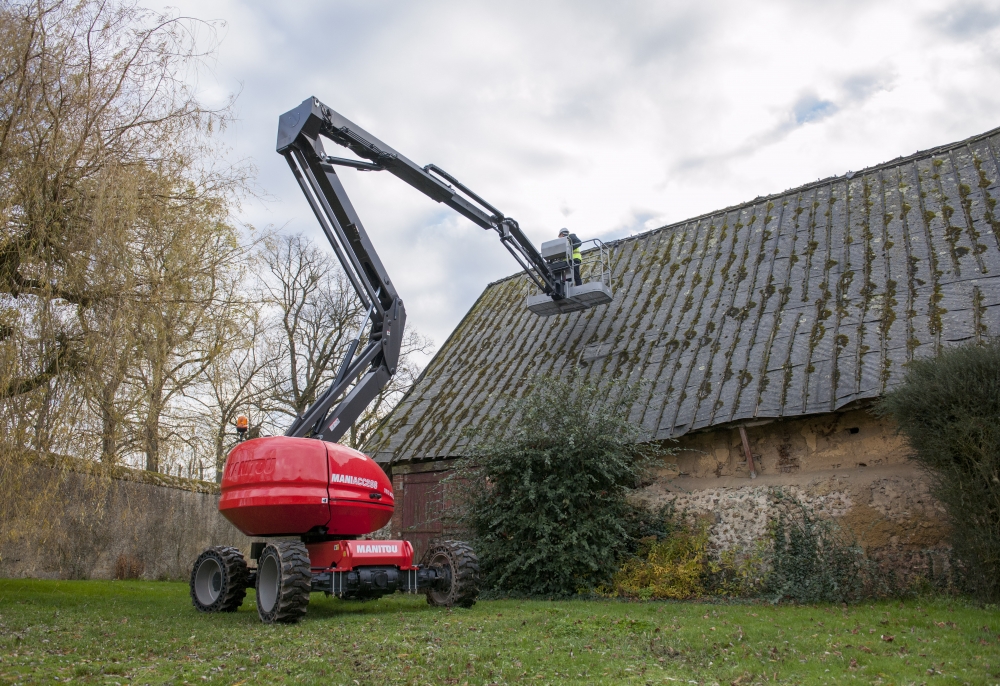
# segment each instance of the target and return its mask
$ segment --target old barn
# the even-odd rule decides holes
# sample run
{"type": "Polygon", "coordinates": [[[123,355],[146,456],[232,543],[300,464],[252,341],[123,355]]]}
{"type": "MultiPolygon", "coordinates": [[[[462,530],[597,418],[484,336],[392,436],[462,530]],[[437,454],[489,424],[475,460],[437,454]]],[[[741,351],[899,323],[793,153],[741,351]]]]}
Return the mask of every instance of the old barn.
{"type": "Polygon", "coordinates": [[[770,489],[781,485],[849,525],[865,543],[933,572],[947,546],[942,514],[928,494],[926,478],[906,459],[906,448],[889,424],[868,412],[869,405],[903,377],[907,361],[1000,331],[1000,227],[996,205],[1000,192],[999,129],[847,175],[830,178],[617,241],[610,246],[614,302],[588,311],[541,318],[524,309],[530,283],[519,273],[488,286],[366,449],[392,476],[398,499],[392,534],[415,541],[419,553],[430,539],[448,533],[440,515],[443,498],[438,483],[468,446],[462,430],[503,409],[505,396],[517,395],[536,374],[564,375],[574,371],[602,383],[621,378],[645,382],[642,399],[632,407],[631,418],[647,430],[651,440],[676,440],[682,450],[641,494],[650,500],[679,499],[687,507],[714,515],[713,539],[719,546],[748,543],[765,530],[770,489]]]}

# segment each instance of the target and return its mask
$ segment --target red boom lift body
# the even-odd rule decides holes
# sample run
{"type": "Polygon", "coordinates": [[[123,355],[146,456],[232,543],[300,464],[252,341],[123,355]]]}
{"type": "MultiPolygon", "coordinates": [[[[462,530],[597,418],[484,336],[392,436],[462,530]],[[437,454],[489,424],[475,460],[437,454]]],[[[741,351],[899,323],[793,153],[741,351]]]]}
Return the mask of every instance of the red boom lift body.
{"type": "Polygon", "coordinates": [[[304,438],[272,437],[254,439],[239,444],[229,455],[223,474],[219,511],[243,533],[253,537],[300,535],[305,532],[323,529],[330,535],[355,536],[366,535],[383,527],[391,518],[395,504],[391,485],[383,470],[366,455],[342,445],[304,438]]]}

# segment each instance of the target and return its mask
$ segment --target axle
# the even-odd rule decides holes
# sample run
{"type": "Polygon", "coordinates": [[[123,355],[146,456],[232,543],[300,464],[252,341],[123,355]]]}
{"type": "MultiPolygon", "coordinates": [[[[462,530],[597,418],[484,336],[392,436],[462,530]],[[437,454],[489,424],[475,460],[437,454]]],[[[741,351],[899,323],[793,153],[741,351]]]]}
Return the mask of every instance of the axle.
{"type": "Polygon", "coordinates": [[[344,599],[372,599],[397,592],[408,593],[423,593],[429,590],[446,590],[451,584],[451,576],[449,570],[439,567],[416,567],[404,570],[394,566],[361,567],[347,571],[325,570],[312,570],[312,591],[320,591],[344,599]]]}

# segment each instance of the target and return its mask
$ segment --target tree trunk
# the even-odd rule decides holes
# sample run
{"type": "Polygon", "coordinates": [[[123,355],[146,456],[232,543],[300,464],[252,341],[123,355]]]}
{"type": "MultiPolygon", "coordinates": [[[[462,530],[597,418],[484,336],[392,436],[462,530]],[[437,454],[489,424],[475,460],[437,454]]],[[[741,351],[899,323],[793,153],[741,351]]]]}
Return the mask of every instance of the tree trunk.
{"type": "Polygon", "coordinates": [[[215,439],[215,450],[216,482],[221,483],[226,458],[225,449],[225,428],[226,424],[224,420],[216,434],[215,439]]]}
{"type": "Polygon", "coordinates": [[[159,472],[159,454],[158,431],[157,421],[153,419],[154,415],[151,411],[146,420],[143,431],[145,448],[146,463],[145,466],[146,471],[159,472]]]}
{"type": "Polygon", "coordinates": [[[118,435],[120,423],[116,410],[115,403],[119,382],[117,381],[104,385],[101,389],[100,403],[101,423],[101,461],[108,464],[113,464],[117,462],[118,435]]]}
{"type": "Polygon", "coordinates": [[[158,368],[154,373],[153,382],[149,390],[147,412],[143,426],[143,439],[146,462],[145,470],[149,471],[158,472],[160,467],[159,434],[159,428],[160,418],[163,411],[163,387],[165,382],[158,368]]]}

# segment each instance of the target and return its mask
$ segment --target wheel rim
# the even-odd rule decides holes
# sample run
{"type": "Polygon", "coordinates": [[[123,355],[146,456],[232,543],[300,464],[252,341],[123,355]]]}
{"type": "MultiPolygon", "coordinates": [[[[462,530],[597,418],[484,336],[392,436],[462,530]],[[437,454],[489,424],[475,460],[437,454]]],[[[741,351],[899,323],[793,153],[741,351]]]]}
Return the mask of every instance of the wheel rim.
{"type": "Polygon", "coordinates": [[[206,558],[198,569],[195,579],[195,592],[199,603],[205,606],[210,606],[217,601],[222,591],[223,579],[222,567],[219,562],[213,558],[206,558]]]}
{"type": "Polygon", "coordinates": [[[450,586],[445,590],[436,590],[431,592],[436,599],[443,602],[448,598],[454,585],[454,575],[455,573],[450,556],[445,553],[441,552],[434,555],[429,562],[430,566],[440,567],[448,572],[451,582],[450,586]]]}
{"type": "Polygon", "coordinates": [[[271,554],[261,558],[258,570],[258,580],[257,599],[262,611],[267,613],[273,610],[277,600],[280,581],[280,571],[278,561],[275,555],[271,554]]]}

